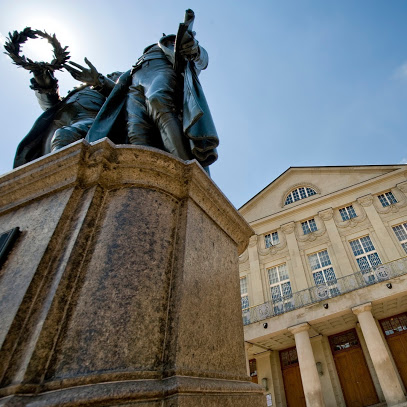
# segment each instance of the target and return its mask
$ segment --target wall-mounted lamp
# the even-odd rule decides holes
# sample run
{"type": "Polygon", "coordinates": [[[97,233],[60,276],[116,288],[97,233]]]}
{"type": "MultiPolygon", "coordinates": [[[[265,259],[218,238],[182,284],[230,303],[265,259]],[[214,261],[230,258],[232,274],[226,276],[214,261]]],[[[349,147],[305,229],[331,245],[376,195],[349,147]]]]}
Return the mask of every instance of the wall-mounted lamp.
{"type": "Polygon", "coordinates": [[[262,387],[266,390],[264,391],[268,391],[268,378],[263,378],[261,379],[262,387]]]}
{"type": "Polygon", "coordinates": [[[322,364],[321,362],[317,362],[316,365],[317,371],[320,376],[324,375],[323,374],[322,364]]]}
{"type": "Polygon", "coordinates": [[[329,304],[325,303],[327,304],[323,304],[323,306],[326,310],[327,309],[329,308],[329,304]]]}
{"type": "Polygon", "coordinates": [[[391,283],[387,283],[386,286],[388,289],[392,289],[392,284],[391,283]]]}
{"type": "Polygon", "coordinates": [[[268,328],[268,323],[263,323],[263,328],[266,329],[268,328]]]}

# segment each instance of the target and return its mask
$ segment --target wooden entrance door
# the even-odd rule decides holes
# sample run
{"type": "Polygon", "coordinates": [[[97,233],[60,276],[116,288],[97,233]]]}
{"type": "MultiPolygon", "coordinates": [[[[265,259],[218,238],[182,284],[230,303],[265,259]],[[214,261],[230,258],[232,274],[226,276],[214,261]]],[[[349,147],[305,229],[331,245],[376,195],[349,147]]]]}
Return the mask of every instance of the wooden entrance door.
{"type": "Polygon", "coordinates": [[[343,393],[347,407],[361,407],[370,406],[379,403],[379,400],[375,390],[374,385],[369,372],[355,329],[348,331],[329,337],[330,344],[343,393]]]}
{"type": "Polygon", "coordinates": [[[295,347],[280,352],[280,358],[285,392],[287,404],[287,407],[306,407],[305,397],[299,368],[297,352],[295,347]]]}
{"type": "Polygon", "coordinates": [[[383,330],[391,352],[403,383],[407,388],[407,313],[403,313],[380,321],[383,330]]]}

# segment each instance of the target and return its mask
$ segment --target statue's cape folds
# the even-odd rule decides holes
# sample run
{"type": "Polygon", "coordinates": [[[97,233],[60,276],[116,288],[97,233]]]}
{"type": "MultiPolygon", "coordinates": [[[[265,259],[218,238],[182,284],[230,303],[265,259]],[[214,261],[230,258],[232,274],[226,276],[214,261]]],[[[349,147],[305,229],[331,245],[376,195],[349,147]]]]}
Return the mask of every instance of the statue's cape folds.
{"type": "MultiPolygon", "coordinates": [[[[185,70],[184,81],[183,126],[184,134],[190,141],[192,154],[203,167],[206,167],[213,163],[218,157],[216,149],[219,143],[219,141],[212,117],[196,72],[192,63],[189,62],[185,70]]],[[[96,141],[102,138],[107,137],[116,144],[128,143],[125,122],[125,106],[128,89],[131,83],[131,70],[121,76],[113,90],[100,111],[87,135],[86,140],[90,142],[96,141]]]]}
{"type": "Polygon", "coordinates": [[[52,107],[43,112],[35,122],[31,129],[18,145],[14,161],[13,168],[18,167],[36,159],[50,152],[50,139],[57,127],[53,122],[54,117],[58,110],[62,108],[68,98],[83,89],[83,87],[78,87],[78,88],[69,93],[64,99],[52,107]]]}

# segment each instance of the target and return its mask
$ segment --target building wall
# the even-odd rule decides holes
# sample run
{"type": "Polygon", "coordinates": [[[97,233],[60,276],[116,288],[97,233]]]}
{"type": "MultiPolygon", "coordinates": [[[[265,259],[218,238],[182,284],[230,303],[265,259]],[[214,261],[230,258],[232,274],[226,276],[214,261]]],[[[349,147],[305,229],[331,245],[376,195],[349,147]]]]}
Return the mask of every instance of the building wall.
{"type": "MultiPolygon", "coordinates": [[[[291,168],[239,210],[255,231],[247,249],[240,257],[240,277],[246,282],[247,294],[243,288],[244,307],[250,306],[246,313],[245,340],[250,344],[248,358],[259,358],[258,375],[260,385],[262,376],[267,377],[272,385],[271,393],[277,405],[285,406],[284,388],[278,356],[278,352],[295,345],[297,336],[291,328],[306,323],[313,350],[313,358],[322,365],[322,374],[318,373],[325,406],[345,406],[344,395],[330,346],[328,337],[355,327],[378,399],[387,403],[401,399],[400,392],[405,389],[380,326],[381,343],[386,349],[389,361],[399,384],[392,397],[387,389],[383,392],[383,378],[381,383],[364,337],[364,333],[358,323],[358,316],[351,310],[361,304],[371,303],[371,312],[376,321],[403,312],[407,311],[407,279],[402,275],[380,282],[373,272],[363,274],[349,242],[369,236],[381,263],[389,263],[389,267],[403,269],[399,274],[404,274],[405,260],[399,260],[407,255],[392,227],[407,222],[407,167],[403,165],[391,166],[291,168]],[[321,263],[327,252],[331,263],[321,269],[329,288],[329,272],[325,273],[327,268],[332,267],[337,281],[344,285],[357,275],[365,279],[372,278],[374,282],[342,294],[342,286],[338,285],[339,293],[331,291],[327,298],[302,307],[293,302],[294,309],[285,308],[276,298],[276,287],[271,293],[268,270],[273,268],[272,277],[281,270],[288,275],[289,280],[282,280],[282,284],[290,283],[294,297],[316,291],[317,281],[314,277],[309,256],[314,255],[321,263]],[[315,194],[285,205],[288,194],[301,186],[312,188],[315,194]],[[314,218],[317,229],[305,235],[301,223],[314,218]],[[343,221],[339,209],[351,207],[357,216],[343,221]],[[267,247],[267,234],[278,232],[278,243],[267,247]],[[378,196],[391,192],[384,198],[388,205],[384,207],[378,196]],[[267,349],[273,356],[263,357],[267,349]],[[389,281],[393,283],[390,290],[386,285],[389,281]]],[[[360,254],[373,264],[377,259],[374,251],[360,254]]]]}

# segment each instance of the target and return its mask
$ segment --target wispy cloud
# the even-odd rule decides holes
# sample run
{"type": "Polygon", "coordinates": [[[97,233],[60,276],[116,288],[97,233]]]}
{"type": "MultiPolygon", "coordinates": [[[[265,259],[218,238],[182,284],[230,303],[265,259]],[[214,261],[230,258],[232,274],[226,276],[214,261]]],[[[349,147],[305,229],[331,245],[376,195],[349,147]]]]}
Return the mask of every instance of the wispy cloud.
{"type": "Polygon", "coordinates": [[[407,158],[402,158],[400,162],[398,163],[401,164],[407,164],[407,158]]]}
{"type": "Polygon", "coordinates": [[[403,80],[407,80],[407,62],[405,62],[395,70],[394,76],[395,78],[403,80]]]}

